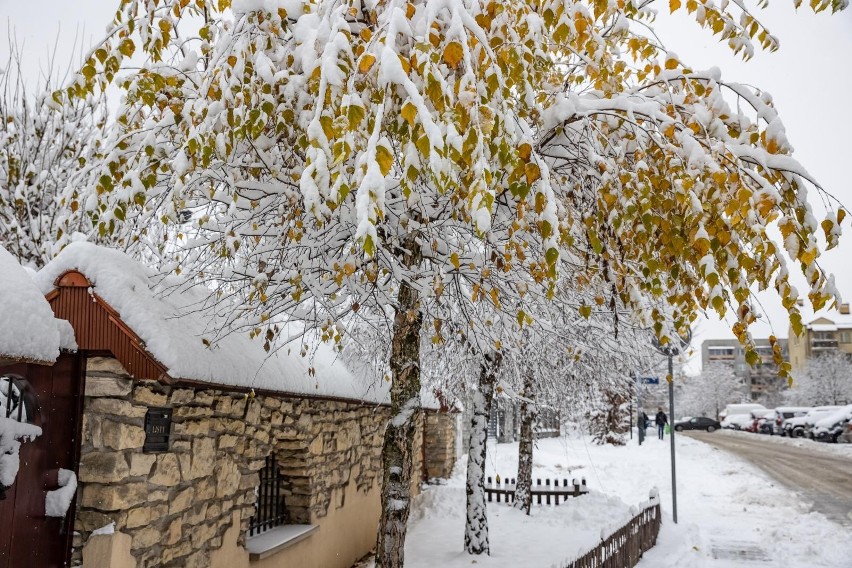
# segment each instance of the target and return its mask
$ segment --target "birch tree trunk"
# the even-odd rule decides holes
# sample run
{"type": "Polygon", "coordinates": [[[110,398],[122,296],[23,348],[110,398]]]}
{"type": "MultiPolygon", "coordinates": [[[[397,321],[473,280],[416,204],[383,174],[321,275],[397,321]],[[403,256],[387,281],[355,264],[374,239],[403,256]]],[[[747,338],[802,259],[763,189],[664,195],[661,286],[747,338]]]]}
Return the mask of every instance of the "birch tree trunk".
{"type": "Polygon", "coordinates": [[[478,388],[473,394],[466,488],[467,500],[467,517],[465,533],[465,550],[470,554],[490,554],[486,508],[485,487],[484,489],[488,422],[491,410],[496,382],[496,371],[500,361],[500,354],[493,356],[487,356],[481,366],[478,388]]]}
{"type": "Polygon", "coordinates": [[[402,568],[404,561],[404,546],[410,507],[412,468],[412,456],[417,414],[421,406],[420,393],[420,335],[422,324],[422,316],[419,306],[419,294],[409,283],[403,282],[400,287],[394,323],[390,363],[392,375],[391,400],[392,418],[386,429],[382,453],[383,463],[382,510],[377,540],[376,555],[376,568],[402,568]]]}
{"type": "Polygon", "coordinates": [[[517,480],[514,507],[525,511],[529,516],[531,504],[532,473],[534,438],[534,425],[537,414],[537,406],[535,402],[535,390],[534,379],[531,374],[527,374],[524,379],[523,394],[524,399],[521,403],[521,416],[517,480]]]}

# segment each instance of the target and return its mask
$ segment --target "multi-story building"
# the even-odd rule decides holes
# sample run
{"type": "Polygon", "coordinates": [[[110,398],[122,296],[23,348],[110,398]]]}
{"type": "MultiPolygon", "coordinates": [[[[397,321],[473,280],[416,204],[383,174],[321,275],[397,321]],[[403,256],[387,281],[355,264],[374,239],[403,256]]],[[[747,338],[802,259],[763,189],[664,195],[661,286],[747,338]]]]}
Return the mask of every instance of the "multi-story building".
{"type": "MultiPolygon", "coordinates": [[[[778,368],[773,361],[773,349],[768,339],[759,338],[754,340],[757,352],[762,361],[753,367],[746,362],[744,348],[737,339],[707,339],[702,344],[702,368],[715,364],[729,365],[747,388],[751,398],[755,400],[785,387],[786,382],[778,376],[778,368]]],[[[786,339],[777,339],[778,343],[781,347],[783,357],[788,358],[788,345],[786,339]]]]}
{"type": "Polygon", "coordinates": [[[789,340],[790,360],[793,373],[802,370],[810,359],[824,353],[839,351],[852,354],[852,316],[848,303],[841,304],[838,310],[822,310],[815,313],[809,312],[800,300],[799,306],[804,326],[803,334],[797,337],[791,328],[789,332],[789,340]]]}

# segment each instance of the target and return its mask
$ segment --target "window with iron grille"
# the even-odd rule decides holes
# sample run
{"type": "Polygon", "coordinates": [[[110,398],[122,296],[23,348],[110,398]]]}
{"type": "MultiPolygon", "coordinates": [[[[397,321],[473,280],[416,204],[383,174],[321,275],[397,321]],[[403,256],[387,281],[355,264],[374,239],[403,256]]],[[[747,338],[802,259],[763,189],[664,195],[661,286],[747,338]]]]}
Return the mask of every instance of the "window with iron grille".
{"type": "Polygon", "coordinates": [[[254,536],[281,525],[289,524],[291,520],[285,504],[285,496],[283,490],[286,479],[280,474],[277,460],[273,454],[266,458],[265,465],[260,471],[260,481],[257,491],[256,511],[249,524],[249,536],[254,536]]]}
{"type": "Polygon", "coordinates": [[[0,375],[0,416],[24,423],[33,423],[38,409],[38,403],[35,394],[27,381],[20,376],[12,375],[0,375]]]}

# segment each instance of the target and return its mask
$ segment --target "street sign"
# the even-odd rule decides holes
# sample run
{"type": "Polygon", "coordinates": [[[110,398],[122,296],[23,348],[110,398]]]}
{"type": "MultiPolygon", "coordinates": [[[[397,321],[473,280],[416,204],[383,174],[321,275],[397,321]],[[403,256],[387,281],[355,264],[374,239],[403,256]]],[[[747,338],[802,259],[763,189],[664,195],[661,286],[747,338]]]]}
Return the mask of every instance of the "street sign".
{"type": "Polygon", "coordinates": [[[660,382],[659,377],[640,377],[639,381],[640,381],[641,384],[650,385],[658,385],[660,382]]]}

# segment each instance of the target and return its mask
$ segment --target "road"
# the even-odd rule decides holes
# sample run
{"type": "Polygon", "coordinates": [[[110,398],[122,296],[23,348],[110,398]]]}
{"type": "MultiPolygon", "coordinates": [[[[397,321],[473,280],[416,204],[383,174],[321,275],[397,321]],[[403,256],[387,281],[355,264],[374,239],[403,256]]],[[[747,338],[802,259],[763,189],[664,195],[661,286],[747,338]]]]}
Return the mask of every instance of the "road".
{"type": "Polygon", "coordinates": [[[813,509],[822,513],[832,520],[845,526],[852,527],[852,447],[848,457],[830,455],[813,448],[774,443],[759,435],[694,432],[684,432],[683,434],[734,454],[760,468],[781,484],[797,492],[805,499],[813,503],[813,509]]]}

